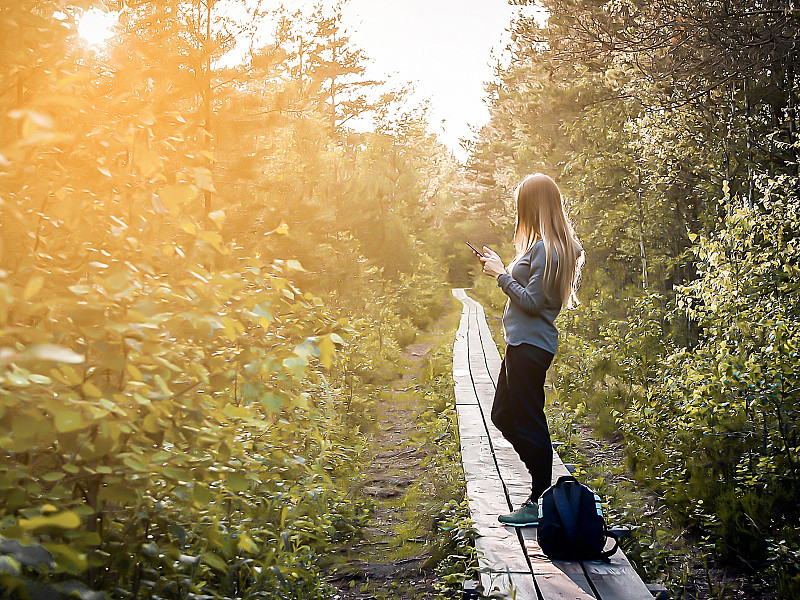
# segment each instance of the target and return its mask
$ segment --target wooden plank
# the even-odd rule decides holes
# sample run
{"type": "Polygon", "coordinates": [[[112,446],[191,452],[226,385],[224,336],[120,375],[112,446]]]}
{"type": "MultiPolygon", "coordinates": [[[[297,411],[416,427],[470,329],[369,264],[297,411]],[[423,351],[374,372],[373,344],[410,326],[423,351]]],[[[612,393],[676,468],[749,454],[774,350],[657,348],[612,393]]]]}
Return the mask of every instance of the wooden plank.
{"type": "Polygon", "coordinates": [[[509,571],[514,572],[526,572],[530,574],[530,569],[514,532],[504,532],[505,535],[493,536],[489,535],[477,537],[475,541],[475,546],[478,551],[478,561],[479,567],[483,572],[502,573],[509,571]]]}
{"type": "MultiPolygon", "coordinates": [[[[485,363],[482,359],[478,360],[473,357],[469,361],[469,366],[472,378],[475,383],[480,383],[486,386],[490,391],[490,396],[494,396],[495,385],[494,380],[489,373],[485,363]]],[[[470,354],[481,351],[479,346],[478,351],[471,347],[470,354]]]]}
{"type": "MultiPolygon", "coordinates": [[[[583,568],[589,580],[603,600],[652,600],[652,595],[620,548],[610,559],[609,563],[598,561],[583,561],[583,568]]],[[[610,548],[613,542],[609,541],[606,548],[610,548]]]]}
{"type": "MultiPolygon", "coordinates": [[[[479,302],[470,299],[474,305],[476,313],[476,317],[479,323],[481,335],[488,340],[493,340],[493,336],[489,327],[484,308],[479,302]]],[[[496,349],[496,344],[492,344],[495,348],[495,353],[498,358],[499,354],[496,349]]],[[[491,355],[488,353],[487,357],[491,355]]]]}
{"type": "Polygon", "coordinates": [[[476,404],[471,404],[466,403],[462,404],[456,404],[456,409],[459,429],[461,440],[473,437],[488,437],[482,413],[480,407],[476,404]]]}
{"type": "Polygon", "coordinates": [[[452,291],[453,296],[463,302],[464,300],[468,298],[466,291],[462,288],[453,288],[452,291]]]}
{"type": "Polygon", "coordinates": [[[456,404],[466,404],[478,406],[478,399],[475,393],[474,387],[468,382],[457,380],[454,387],[454,390],[456,398],[456,404]]]}
{"type": "Polygon", "coordinates": [[[534,578],[545,600],[594,600],[595,596],[566,574],[562,572],[556,573],[534,573],[534,578]]]}
{"type": "Polygon", "coordinates": [[[652,600],[652,595],[629,563],[626,565],[612,557],[611,565],[600,562],[584,562],[584,567],[588,578],[603,600],[652,600]]]}
{"type": "Polygon", "coordinates": [[[472,518],[475,523],[484,528],[481,535],[501,535],[495,531],[503,531],[504,535],[509,531],[497,521],[496,516],[501,513],[508,510],[508,503],[502,488],[502,483],[496,474],[487,473],[484,478],[466,482],[468,499],[470,504],[470,510],[476,513],[472,518]]]}
{"type": "MultiPolygon", "coordinates": [[[[498,493],[500,493],[505,501],[505,494],[502,488],[502,484],[496,469],[495,461],[488,442],[488,438],[484,437],[462,437],[461,441],[462,461],[465,477],[468,483],[473,480],[477,480],[496,479],[500,485],[498,493]]],[[[505,511],[507,507],[502,507],[501,511],[505,511]]]]}
{"type": "Polygon", "coordinates": [[[505,573],[480,573],[481,583],[484,589],[484,596],[495,598],[499,597],[520,600],[542,600],[536,589],[530,572],[518,573],[507,572],[505,573]]]}
{"type": "Polygon", "coordinates": [[[479,371],[474,368],[471,368],[471,377],[476,391],[481,399],[487,401],[487,404],[490,408],[495,394],[495,386],[487,375],[481,376],[479,371]]]}
{"type": "Polygon", "coordinates": [[[473,343],[479,343],[483,349],[483,355],[481,359],[486,366],[489,375],[493,383],[496,384],[496,377],[500,370],[501,358],[498,350],[487,324],[483,307],[478,303],[470,298],[464,293],[461,299],[469,309],[463,313],[469,312],[470,316],[470,325],[476,325],[473,327],[469,327],[472,336],[469,340],[473,343]]]}
{"type": "Polygon", "coordinates": [[[483,407],[486,414],[490,415],[494,399],[495,391],[494,385],[490,382],[479,378],[473,377],[473,385],[478,401],[483,407]]]}
{"type": "Polygon", "coordinates": [[[471,377],[471,375],[468,360],[466,359],[467,349],[465,344],[460,344],[456,343],[453,350],[454,354],[453,375],[455,377],[471,377]]]}
{"type": "Polygon", "coordinates": [[[588,600],[595,597],[580,562],[576,561],[552,561],[545,556],[538,543],[536,527],[529,527],[519,530],[530,562],[532,571],[546,600],[555,599],[575,599],[588,600]]]}
{"type": "MultiPolygon", "coordinates": [[[[592,585],[602,600],[651,600],[648,590],[620,549],[610,560],[609,564],[598,561],[548,561],[554,566],[566,574],[569,578],[586,592],[593,594],[592,585]]],[[[521,528],[521,533],[527,554],[530,559],[533,572],[537,574],[536,562],[546,560],[537,539],[537,528],[521,528]]]]}
{"type": "Polygon", "coordinates": [[[530,570],[526,557],[520,546],[516,530],[505,527],[497,521],[497,515],[508,510],[508,506],[499,477],[487,477],[467,481],[467,495],[471,516],[478,536],[475,541],[480,569],[485,572],[503,573],[507,571],[523,573],[530,570]]]}
{"type": "Polygon", "coordinates": [[[580,562],[576,561],[561,561],[555,560],[551,563],[557,568],[564,573],[586,593],[591,596],[596,597],[590,585],[580,562]]]}
{"type": "Polygon", "coordinates": [[[512,483],[521,480],[530,484],[530,474],[511,444],[505,438],[501,438],[504,443],[494,445],[496,455],[501,477],[509,483],[512,483]]]}
{"type": "Polygon", "coordinates": [[[485,315],[483,307],[478,304],[478,320],[482,339],[484,339],[485,357],[490,370],[495,373],[499,372],[500,366],[502,360],[501,356],[488,325],[485,315]]]}
{"type": "MultiPolygon", "coordinates": [[[[480,304],[468,298],[463,290],[454,290],[453,295],[465,304],[454,344],[453,372],[464,468],[471,515],[479,536],[476,540],[482,583],[487,591],[492,589],[527,600],[592,600],[597,594],[599,600],[650,600],[651,596],[623,553],[619,550],[609,563],[566,561],[551,561],[544,556],[536,538],[536,528],[517,529],[501,526],[496,517],[510,508],[509,499],[514,507],[524,501],[529,492],[529,474],[514,450],[494,426],[489,417],[501,360],[487,325],[484,312],[480,304]]],[[[561,475],[570,473],[554,450],[553,463],[553,483],[561,475]]]]}
{"type": "MultiPolygon", "coordinates": [[[[529,567],[516,531],[501,525],[497,520],[497,515],[509,511],[508,502],[493,455],[483,414],[473,386],[479,386],[483,393],[490,393],[493,398],[494,384],[482,358],[483,349],[480,337],[476,335],[477,329],[474,306],[470,309],[466,304],[462,317],[467,314],[466,331],[459,330],[466,342],[460,339],[454,347],[454,379],[456,383],[457,410],[461,435],[462,461],[467,482],[467,496],[471,514],[478,536],[475,542],[478,552],[482,583],[487,590],[495,589],[505,593],[515,592],[517,599],[538,600],[529,567]],[[471,346],[467,360],[462,356],[467,353],[467,346],[471,346]]],[[[457,298],[461,295],[454,291],[457,298]]]]}

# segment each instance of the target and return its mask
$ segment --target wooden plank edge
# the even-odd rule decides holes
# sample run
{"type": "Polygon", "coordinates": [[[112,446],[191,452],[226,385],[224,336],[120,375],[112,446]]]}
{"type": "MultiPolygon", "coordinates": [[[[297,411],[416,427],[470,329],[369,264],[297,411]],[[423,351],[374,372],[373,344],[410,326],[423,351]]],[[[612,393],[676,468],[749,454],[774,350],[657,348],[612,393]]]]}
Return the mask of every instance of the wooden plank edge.
{"type": "Polygon", "coordinates": [[[508,572],[506,573],[480,573],[481,584],[483,588],[483,593],[484,597],[501,598],[507,598],[517,600],[543,600],[537,589],[532,576],[530,572],[524,573],[518,573],[508,572]]]}

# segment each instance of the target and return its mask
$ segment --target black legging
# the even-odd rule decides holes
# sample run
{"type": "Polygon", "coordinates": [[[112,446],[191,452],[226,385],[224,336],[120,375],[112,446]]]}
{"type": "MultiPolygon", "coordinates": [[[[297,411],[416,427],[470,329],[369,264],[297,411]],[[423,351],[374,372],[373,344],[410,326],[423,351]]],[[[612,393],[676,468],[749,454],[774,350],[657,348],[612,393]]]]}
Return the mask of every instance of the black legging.
{"type": "Polygon", "coordinates": [[[551,484],[553,450],[544,409],[545,400],[544,387],[546,372],[552,361],[554,355],[539,347],[527,344],[507,347],[497,384],[491,415],[492,421],[514,448],[530,472],[532,479],[532,499],[536,501],[551,484]]]}

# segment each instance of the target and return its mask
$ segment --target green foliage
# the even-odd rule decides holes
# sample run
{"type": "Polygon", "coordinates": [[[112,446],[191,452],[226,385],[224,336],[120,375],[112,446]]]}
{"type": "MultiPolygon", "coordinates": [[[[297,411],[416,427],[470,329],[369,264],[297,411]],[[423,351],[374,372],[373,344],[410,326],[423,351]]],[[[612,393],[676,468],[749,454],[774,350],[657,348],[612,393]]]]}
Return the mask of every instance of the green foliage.
{"type": "Polygon", "coordinates": [[[572,405],[580,416],[591,415],[597,430],[607,436],[623,435],[627,446],[628,460],[634,471],[664,498],[675,520],[707,538],[718,558],[739,565],[743,556],[751,568],[767,569],[786,597],[793,597],[796,568],[789,558],[797,549],[797,452],[797,368],[798,321],[795,235],[799,224],[792,177],[761,182],[761,200],[753,207],[730,201],[724,224],[715,234],[694,238],[698,279],[680,288],[673,309],[654,293],[630,302],[631,308],[623,319],[610,319],[599,312],[597,298],[561,318],[561,347],[552,370],[560,401],[572,405]],[[671,343],[676,323],[687,317],[699,329],[699,341],[689,349],[671,343]],[[586,332],[586,323],[600,323],[596,332],[586,332]]]}
{"type": "Polygon", "coordinates": [[[626,300],[630,307],[620,318],[610,318],[601,308],[610,303],[598,293],[594,298],[586,300],[575,310],[564,312],[559,318],[560,339],[559,348],[551,370],[551,377],[560,402],[573,407],[583,416],[591,415],[593,426],[602,435],[613,438],[619,434],[618,421],[626,412],[634,399],[647,396],[659,376],[663,358],[668,351],[669,325],[663,299],[659,294],[649,294],[626,300]],[[596,331],[587,331],[587,324],[596,326],[596,331]]]}
{"type": "MultiPolygon", "coordinates": [[[[105,259],[75,273],[51,254],[62,240],[54,233],[39,241],[31,255],[17,254],[16,268],[1,280],[3,337],[0,417],[2,535],[5,553],[20,566],[2,578],[8,587],[79,576],[93,587],[120,586],[134,596],[145,588],[148,594],[199,594],[217,588],[230,594],[265,588],[311,597],[316,552],[328,542],[352,533],[363,515],[346,493],[361,442],[346,425],[332,397],[321,386],[323,369],[332,365],[336,346],[344,343],[340,326],[320,308],[320,299],[302,292],[288,279],[298,267],[290,261],[271,264],[221,244],[217,232],[204,230],[192,221],[177,219],[158,228],[175,242],[156,266],[134,239],[121,248],[106,246],[105,259]],[[217,256],[230,267],[208,271],[196,258],[217,256]],[[39,551],[33,559],[20,563],[15,542],[39,551]]],[[[28,214],[18,205],[4,205],[7,231],[22,231],[28,214]]],[[[97,247],[87,240],[74,256],[88,261],[97,247]]]]}
{"type": "Polygon", "coordinates": [[[370,108],[359,91],[377,84],[363,79],[363,55],[351,46],[336,17],[316,11],[293,35],[289,18],[280,23],[275,46],[259,51],[247,67],[226,69],[211,66],[229,44],[213,2],[190,6],[167,1],[140,4],[124,12],[117,36],[103,53],[83,48],[74,30],[81,3],[23,3],[0,12],[4,40],[0,87],[0,555],[0,582],[11,598],[48,593],[96,599],[108,592],[123,598],[190,598],[205,597],[322,598],[328,595],[319,559],[332,545],[346,543],[364,524],[369,506],[350,494],[357,481],[369,416],[358,390],[369,381],[396,377],[396,339],[426,325],[437,306],[437,259],[421,251],[427,219],[442,218],[449,169],[442,147],[425,132],[425,114],[411,112],[364,135],[348,131],[342,124],[370,108]],[[380,239],[367,225],[383,210],[380,239]]]}
{"type": "Polygon", "coordinates": [[[477,559],[477,554],[474,545],[476,531],[469,517],[469,508],[465,500],[461,502],[450,500],[442,509],[435,519],[439,544],[438,552],[440,559],[435,568],[437,579],[437,590],[445,599],[464,590],[464,583],[476,576],[474,569],[477,559]]]}
{"type": "Polygon", "coordinates": [[[435,588],[443,599],[462,592],[464,582],[474,578],[477,558],[474,543],[476,532],[469,516],[469,507],[464,493],[466,488],[462,466],[452,373],[452,342],[449,338],[429,357],[426,402],[428,408],[420,414],[418,420],[427,440],[435,448],[424,466],[435,484],[425,482],[426,488],[433,488],[437,494],[428,497],[428,506],[409,506],[409,514],[423,514],[425,523],[434,535],[428,565],[433,566],[437,577],[435,588]],[[432,515],[432,527],[428,525],[432,515]]]}
{"type": "Polygon", "coordinates": [[[797,535],[798,477],[797,346],[800,333],[800,313],[796,300],[796,246],[793,242],[799,227],[794,178],[783,177],[761,183],[762,198],[757,206],[735,205],[728,211],[723,227],[715,235],[698,237],[695,250],[700,278],[682,288],[677,302],[701,328],[697,346],[675,352],[666,360],[661,381],[654,392],[636,402],[623,427],[636,455],[638,465],[687,523],[715,537],[718,555],[734,563],[744,555],[752,566],[768,567],[790,598],[796,591],[790,582],[797,576],[796,567],[785,558],[797,551],[800,541],[797,535]],[[645,459],[644,447],[662,449],[645,459]]]}

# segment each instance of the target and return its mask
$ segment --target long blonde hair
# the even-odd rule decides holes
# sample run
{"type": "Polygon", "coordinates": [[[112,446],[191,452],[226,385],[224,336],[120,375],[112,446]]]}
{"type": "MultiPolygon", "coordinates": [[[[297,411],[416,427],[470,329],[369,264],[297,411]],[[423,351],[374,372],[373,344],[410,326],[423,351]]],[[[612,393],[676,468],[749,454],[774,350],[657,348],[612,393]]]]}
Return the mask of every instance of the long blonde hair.
{"type": "Polygon", "coordinates": [[[563,306],[574,307],[579,304],[576,294],[577,284],[584,259],[583,252],[564,207],[561,193],[555,181],[547,175],[536,173],[525,178],[515,189],[516,219],[514,241],[517,254],[511,266],[533,247],[540,238],[543,242],[545,253],[544,289],[547,294],[554,289],[563,306]],[[558,258],[555,274],[551,273],[554,249],[558,258]]]}

